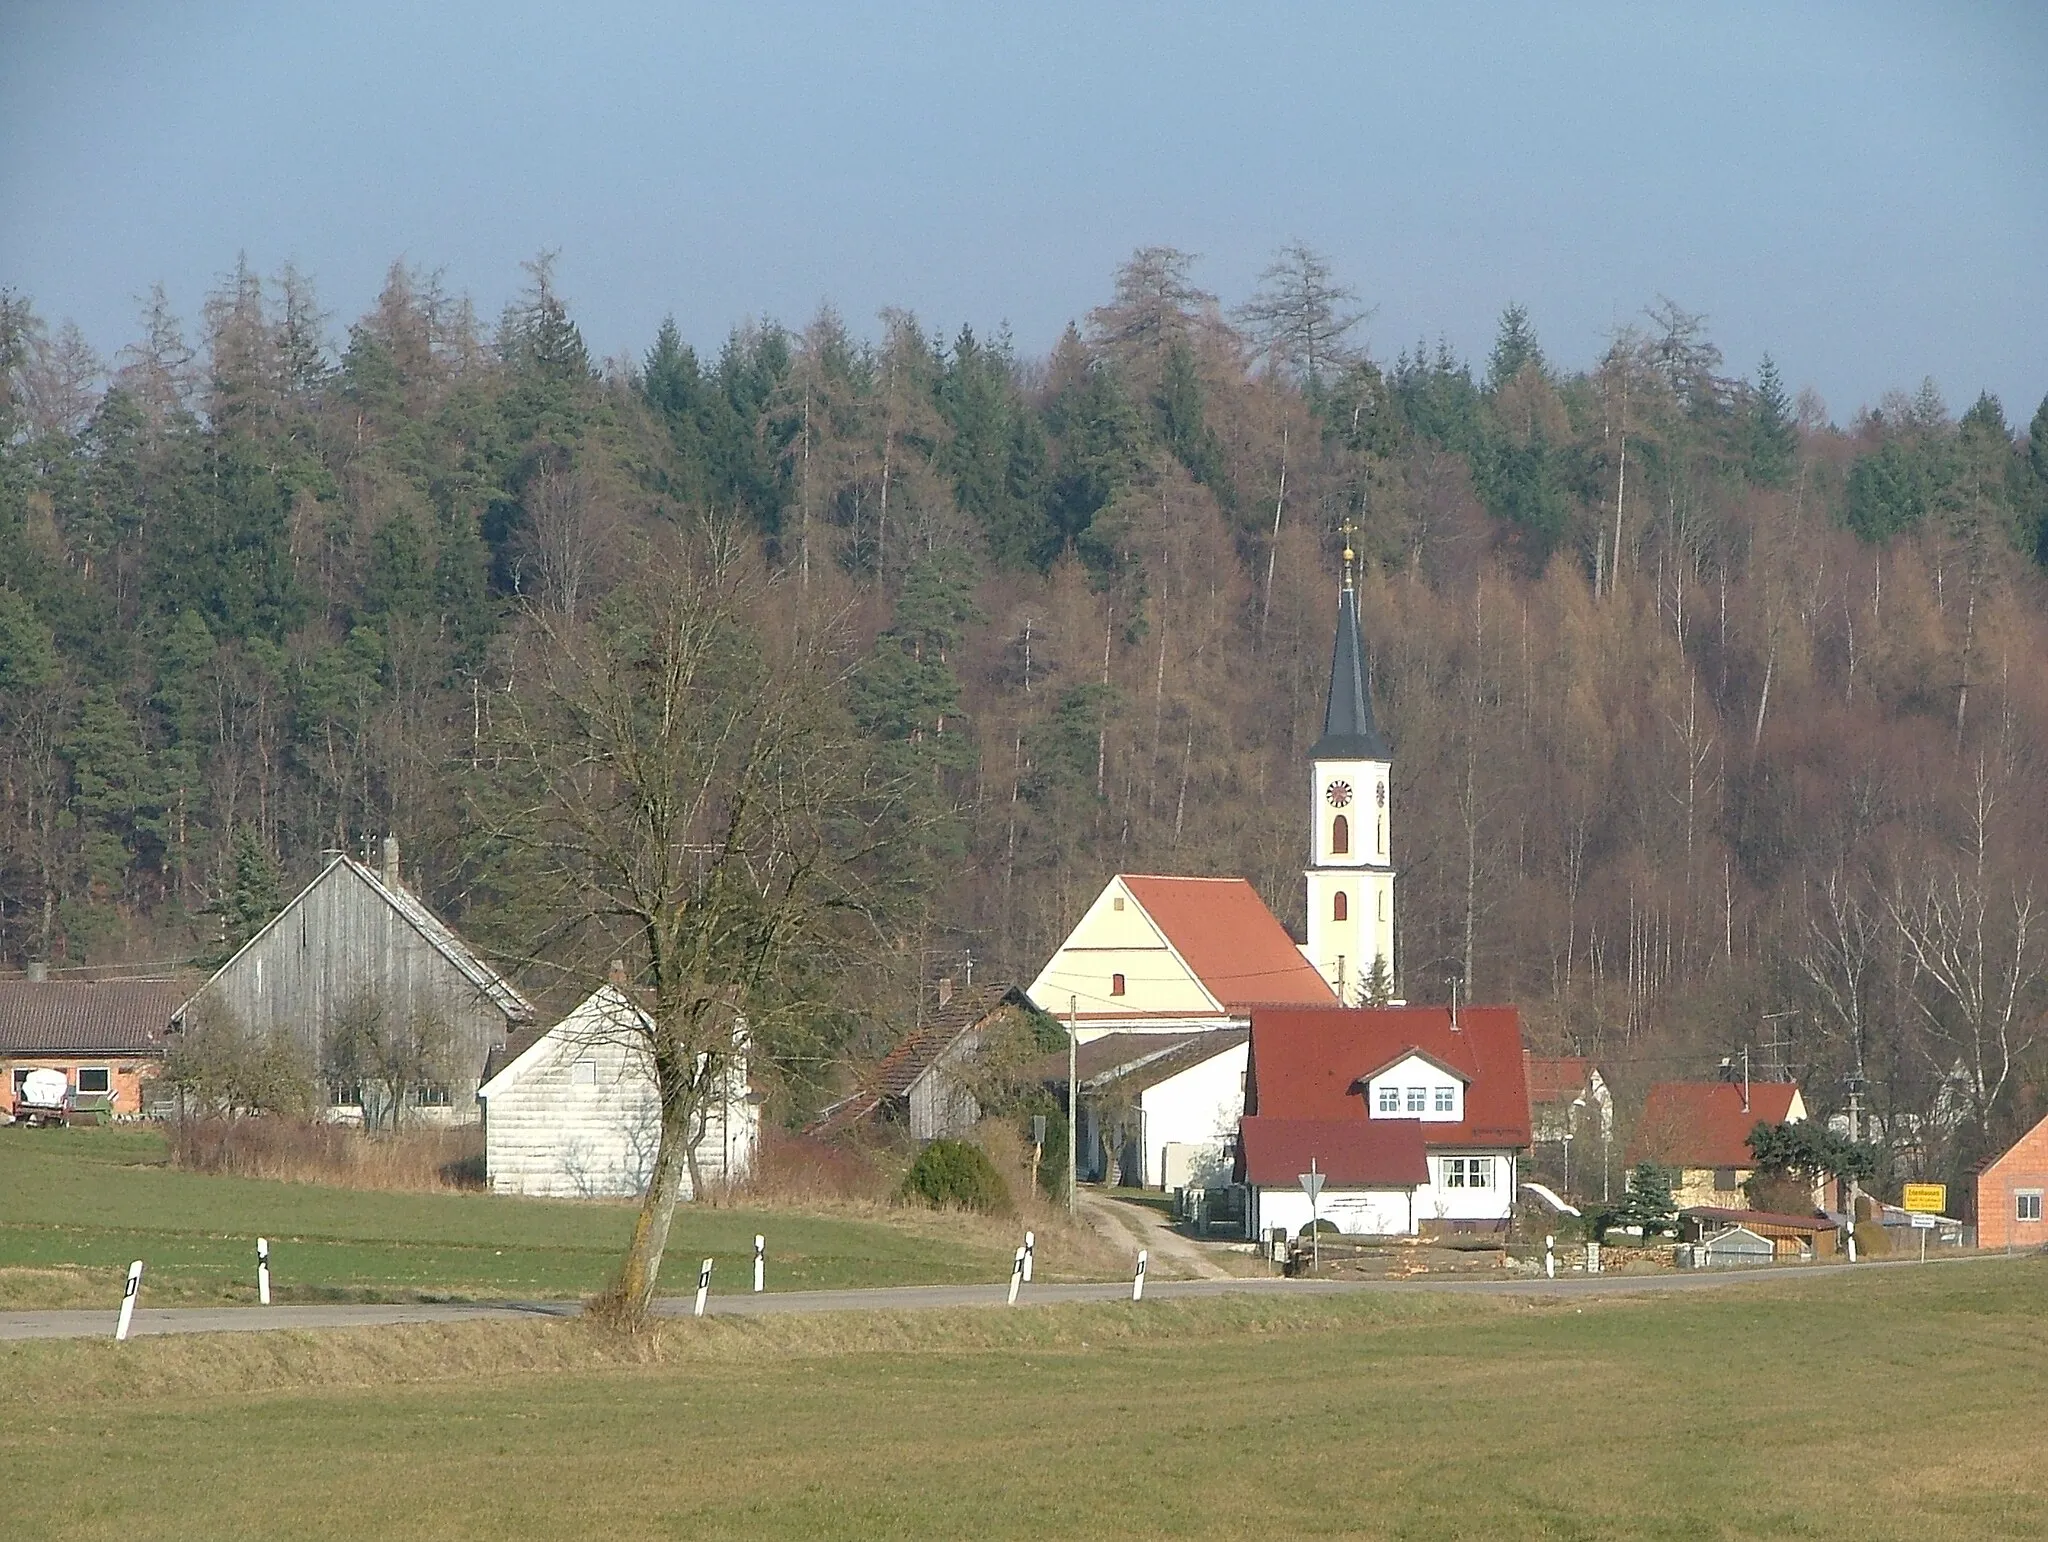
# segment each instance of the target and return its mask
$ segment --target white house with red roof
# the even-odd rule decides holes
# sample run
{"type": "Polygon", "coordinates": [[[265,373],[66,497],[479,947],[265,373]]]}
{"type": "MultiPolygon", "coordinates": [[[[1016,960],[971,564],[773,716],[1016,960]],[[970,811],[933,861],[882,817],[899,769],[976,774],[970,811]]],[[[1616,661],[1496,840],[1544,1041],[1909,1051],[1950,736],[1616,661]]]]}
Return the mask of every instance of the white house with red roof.
{"type": "Polygon", "coordinates": [[[1313,1164],[1326,1180],[1315,1213],[1351,1235],[1401,1235],[1505,1229],[1513,1211],[1521,1158],[1530,1145],[1530,1113],[1519,1014],[1514,1007],[1402,1007],[1375,1009],[1260,1009],[1253,1011],[1237,1176],[1251,1190],[1251,1223],[1256,1232],[1282,1226],[1295,1233],[1311,1220],[1311,1203],[1298,1180],[1313,1164]]]}

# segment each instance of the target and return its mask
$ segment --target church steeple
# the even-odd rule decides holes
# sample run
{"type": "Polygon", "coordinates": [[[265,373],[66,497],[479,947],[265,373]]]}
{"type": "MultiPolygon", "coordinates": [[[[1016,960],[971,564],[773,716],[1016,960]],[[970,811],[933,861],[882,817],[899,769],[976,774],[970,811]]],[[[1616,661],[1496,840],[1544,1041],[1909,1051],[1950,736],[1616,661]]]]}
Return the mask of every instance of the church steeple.
{"type": "Polygon", "coordinates": [[[1374,720],[1367,685],[1353,571],[1355,558],[1348,532],[1330,684],[1323,733],[1311,751],[1312,760],[1390,759],[1390,751],[1374,720]]]}
{"type": "Polygon", "coordinates": [[[1394,873],[1391,860],[1390,747],[1373,718],[1358,613],[1351,529],[1347,526],[1330,687],[1322,735],[1311,750],[1311,865],[1307,871],[1308,939],[1302,950],[1346,1005],[1387,998],[1394,990],[1394,873]]]}

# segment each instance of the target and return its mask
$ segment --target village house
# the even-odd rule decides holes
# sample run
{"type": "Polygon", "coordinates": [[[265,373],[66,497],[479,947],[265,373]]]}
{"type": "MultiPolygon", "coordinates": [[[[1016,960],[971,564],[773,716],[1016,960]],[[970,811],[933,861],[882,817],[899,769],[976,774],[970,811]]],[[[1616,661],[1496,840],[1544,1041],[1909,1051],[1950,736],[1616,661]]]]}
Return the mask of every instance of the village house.
{"type": "Polygon", "coordinates": [[[1647,1161],[1673,1172],[1672,1194],[1678,1207],[1736,1207],[1744,1203],[1743,1187],[1754,1174],[1756,1165],[1747,1138],[1758,1123],[1796,1123],[1808,1117],[1804,1101],[1795,1083],[1750,1081],[1661,1082],[1651,1088],[1624,1161],[1630,1168],[1647,1161]]]}
{"type": "Polygon", "coordinates": [[[989,982],[956,990],[949,979],[941,982],[939,1004],[926,1021],[912,1029],[875,1068],[861,1089],[824,1109],[804,1133],[828,1139],[865,1124],[900,1127],[918,1141],[960,1137],[980,1121],[983,1112],[976,1091],[983,1048],[1019,1035],[1035,1014],[1021,991],[1007,982],[989,982]]]}
{"type": "MultiPolygon", "coordinates": [[[[1228,1029],[1185,1033],[1129,1032],[1101,1036],[1077,1047],[1074,1069],[1080,1085],[1077,1163],[1082,1179],[1166,1189],[1219,1185],[1229,1181],[1234,1143],[1242,1109],[1248,1030],[1228,1029]]],[[[1069,1059],[1064,1051],[1043,1061],[1040,1079],[1064,1101],[1069,1059]]]]}
{"type": "MultiPolygon", "coordinates": [[[[483,1109],[488,1184],[493,1193],[565,1198],[632,1197],[646,1191],[659,1139],[660,1108],[647,1050],[645,1013],[616,982],[596,990],[552,1027],[519,1030],[491,1055],[477,1098],[483,1109]]],[[[710,1099],[694,1154],[697,1177],[711,1188],[739,1181],[750,1171],[759,1135],[759,1104],[750,1092],[744,1060],[729,1069],[710,1099]]],[[[695,1186],[686,1173],[681,1198],[695,1198],[695,1186]]]]}
{"type": "Polygon", "coordinates": [[[150,1100],[149,1083],[163,1067],[167,1030],[178,1007],[197,983],[197,975],[52,980],[40,965],[24,978],[0,980],[0,1084],[7,1098],[6,1112],[12,1117],[24,1079],[34,1070],[52,1069],[66,1076],[73,1109],[101,1111],[120,1118],[141,1116],[150,1100]]]}
{"type": "Polygon", "coordinates": [[[1251,1190],[1251,1227],[1260,1232],[1282,1226],[1295,1233],[1311,1219],[1311,1202],[1298,1181],[1311,1162],[1327,1178],[1314,1212],[1348,1234],[1409,1235],[1505,1231],[1512,1217],[1522,1159],[1530,1144],[1529,1102],[1519,1013],[1512,1006],[1412,1007],[1343,1010],[1261,1009],[1252,1013],[1238,1177],[1251,1190]]]}
{"type": "Polygon", "coordinates": [[[407,1114],[443,1122],[472,1122],[477,1116],[475,1097],[487,1056],[533,1019],[533,1009],[517,989],[446,926],[399,878],[397,842],[386,838],[381,871],[341,853],[176,1010],[181,1029],[213,1017],[260,1034],[290,1036],[323,1080],[331,1118],[360,1118],[366,1089],[359,1080],[331,1073],[333,1030],[347,1015],[374,1011],[393,1024],[432,1024],[428,1038],[439,1074],[423,1084],[407,1114]]]}
{"type": "Polygon", "coordinates": [[[2038,1248],[2048,1244],[2048,1221],[2044,1221],[2044,1194],[2048,1194],[2048,1117],[2023,1134],[2017,1142],[1979,1170],[1975,1185],[1978,1247],[1989,1249],[2038,1248]]]}

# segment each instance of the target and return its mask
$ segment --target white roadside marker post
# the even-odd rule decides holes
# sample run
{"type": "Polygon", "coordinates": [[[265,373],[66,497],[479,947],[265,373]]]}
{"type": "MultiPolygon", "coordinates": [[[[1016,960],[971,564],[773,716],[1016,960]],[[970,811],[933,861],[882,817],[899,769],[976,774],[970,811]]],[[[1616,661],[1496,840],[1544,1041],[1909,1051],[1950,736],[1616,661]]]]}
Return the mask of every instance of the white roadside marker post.
{"type": "Polygon", "coordinates": [[[257,1241],[257,1251],[259,1303],[264,1306],[271,1305],[271,1286],[268,1241],[260,1236],[257,1241]]]}
{"type": "Polygon", "coordinates": [[[765,1285],[765,1237],[757,1233],[754,1239],[754,1271],[753,1288],[756,1293],[763,1293],[765,1285]]]}
{"type": "Polygon", "coordinates": [[[134,1308],[144,1267],[143,1261],[137,1260],[132,1262],[127,1275],[123,1299],[121,1304],[115,1337],[118,1342],[128,1340],[134,1308]]]}
{"type": "Polygon", "coordinates": [[[1545,1235],[1545,1258],[1544,1263],[1546,1278],[1555,1278],[1554,1235],[1545,1235]]]}
{"type": "Polygon", "coordinates": [[[706,1258],[702,1261],[695,1301],[693,1315],[700,1318],[705,1314],[706,1302],[713,1264],[712,1258],[706,1258]]]}
{"type": "Polygon", "coordinates": [[[1021,1245],[1016,1251],[1008,1291],[1007,1304],[1016,1305],[1025,1267],[1026,1251],[1021,1245]]]}
{"type": "Polygon", "coordinates": [[[1143,1289],[1147,1266],[1148,1254],[1146,1250],[1140,1250],[1138,1255],[1132,1293],[1132,1302],[1138,1302],[1142,1300],[1143,1289]]]}
{"type": "Polygon", "coordinates": [[[1035,1247],[1035,1232],[1027,1230],[1024,1247],[1023,1282],[1028,1283],[1032,1282],[1035,1247]]]}

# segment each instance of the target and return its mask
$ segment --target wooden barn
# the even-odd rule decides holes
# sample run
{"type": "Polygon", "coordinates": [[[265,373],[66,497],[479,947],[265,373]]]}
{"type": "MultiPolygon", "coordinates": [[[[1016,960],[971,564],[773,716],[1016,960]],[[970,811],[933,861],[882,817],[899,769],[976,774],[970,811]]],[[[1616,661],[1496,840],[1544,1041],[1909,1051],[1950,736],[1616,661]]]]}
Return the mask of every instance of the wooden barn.
{"type": "Polygon", "coordinates": [[[468,1123],[477,1117],[475,1096],[487,1057],[534,1017],[525,998],[424,905],[399,879],[396,841],[386,839],[382,872],[341,854],[177,1009],[176,1027],[187,1031],[207,1021],[226,1021],[248,1031],[293,1037],[325,1080],[334,1117],[359,1116],[364,1090],[359,1082],[327,1074],[334,1061],[329,1049],[338,1023],[373,1006],[391,1023],[434,1022],[435,1057],[446,1077],[416,1094],[420,1113],[431,1119],[468,1123]]]}
{"type": "Polygon", "coordinates": [[[919,1142],[962,1136],[980,1120],[983,1110],[973,1090],[982,1049],[1031,1017],[1033,1009],[1018,987],[1000,980],[955,991],[949,981],[943,981],[938,1009],[924,1022],[910,1030],[876,1067],[866,1086],[826,1108],[804,1133],[829,1139],[865,1124],[904,1126],[919,1142]]]}
{"type": "MultiPolygon", "coordinates": [[[[566,1198],[625,1197],[643,1193],[651,1174],[659,1133],[659,1107],[642,1031],[646,1018],[621,988],[609,984],[595,991],[552,1028],[523,1030],[492,1056],[478,1099],[484,1109],[488,1182],[493,1193],[566,1198]]],[[[744,1065],[734,1068],[710,1111],[695,1153],[698,1174],[709,1187],[742,1179],[751,1168],[759,1127],[759,1104],[750,1096],[744,1065]]],[[[686,1175],[683,1198],[695,1198],[686,1175]]]]}

